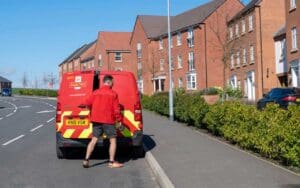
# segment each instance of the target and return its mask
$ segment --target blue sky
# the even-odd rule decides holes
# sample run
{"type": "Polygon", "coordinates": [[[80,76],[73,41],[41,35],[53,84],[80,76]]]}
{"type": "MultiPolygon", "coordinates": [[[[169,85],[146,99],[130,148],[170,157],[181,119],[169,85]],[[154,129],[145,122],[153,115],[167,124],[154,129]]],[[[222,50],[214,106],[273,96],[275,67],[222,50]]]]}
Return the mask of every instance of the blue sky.
{"type": "MultiPolygon", "coordinates": [[[[72,51],[84,44],[96,39],[97,31],[132,31],[136,15],[141,14],[166,15],[166,0],[25,0],[0,0],[0,75],[12,80],[14,87],[21,87],[21,77],[26,73],[30,81],[33,83],[35,79],[41,80],[43,75],[52,73],[58,75],[58,64],[62,62],[72,51]]],[[[210,0],[171,0],[171,15],[177,14],[200,5],[210,0]]],[[[42,80],[38,85],[42,88],[42,80]]],[[[247,4],[250,0],[244,0],[247,4]]]]}

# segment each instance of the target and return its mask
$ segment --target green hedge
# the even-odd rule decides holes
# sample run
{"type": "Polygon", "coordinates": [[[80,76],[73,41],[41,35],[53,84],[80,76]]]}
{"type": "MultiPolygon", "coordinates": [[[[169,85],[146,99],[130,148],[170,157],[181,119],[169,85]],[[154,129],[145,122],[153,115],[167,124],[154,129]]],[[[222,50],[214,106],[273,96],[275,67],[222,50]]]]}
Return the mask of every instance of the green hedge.
{"type": "MultiPolygon", "coordinates": [[[[280,109],[276,104],[268,105],[264,111],[258,111],[255,106],[246,105],[239,102],[230,102],[218,103],[209,107],[203,99],[200,94],[189,94],[182,92],[175,92],[174,97],[174,108],[175,118],[179,121],[184,122],[197,127],[205,128],[215,135],[223,137],[232,143],[238,145],[243,148],[256,152],[267,158],[274,159],[286,165],[300,167],[300,106],[292,106],[287,110],[280,109]]],[[[143,107],[163,115],[168,115],[168,97],[167,93],[162,93],[151,96],[143,96],[142,101],[143,107]]]]}
{"type": "Polygon", "coordinates": [[[13,88],[12,90],[13,94],[18,95],[36,96],[42,96],[53,97],[57,97],[57,90],[41,89],[27,89],[17,88],[13,88]]]}

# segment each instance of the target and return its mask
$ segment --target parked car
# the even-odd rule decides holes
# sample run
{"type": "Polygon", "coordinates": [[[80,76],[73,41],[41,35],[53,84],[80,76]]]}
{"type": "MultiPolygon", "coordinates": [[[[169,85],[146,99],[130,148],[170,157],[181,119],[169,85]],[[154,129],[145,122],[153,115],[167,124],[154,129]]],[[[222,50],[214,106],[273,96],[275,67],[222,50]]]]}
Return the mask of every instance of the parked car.
{"type": "Polygon", "coordinates": [[[12,92],[11,88],[2,88],[1,95],[4,96],[12,96],[12,92]]]}
{"type": "Polygon", "coordinates": [[[290,105],[300,105],[300,89],[298,88],[273,88],[269,93],[265,94],[264,94],[263,98],[258,101],[257,103],[257,107],[258,109],[262,109],[265,108],[268,103],[273,103],[280,104],[278,105],[282,108],[286,108],[290,105]]]}

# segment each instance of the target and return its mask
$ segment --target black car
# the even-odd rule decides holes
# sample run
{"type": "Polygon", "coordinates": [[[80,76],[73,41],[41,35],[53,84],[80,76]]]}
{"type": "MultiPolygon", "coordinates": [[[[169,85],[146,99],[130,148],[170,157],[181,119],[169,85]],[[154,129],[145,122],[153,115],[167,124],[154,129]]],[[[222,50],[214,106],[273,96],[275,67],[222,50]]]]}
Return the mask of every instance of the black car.
{"type": "Polygon", "coordinates": [[[300,105],[300,92],[299,88],[273,88],[268,94],[264,94],[263,98],[258,101],[257,103],[257,107],[258,109],[262,109],[265,108],[268,103],[274,103],[279,104],[280,107],[285,109],[290,105],[300,105]]]}

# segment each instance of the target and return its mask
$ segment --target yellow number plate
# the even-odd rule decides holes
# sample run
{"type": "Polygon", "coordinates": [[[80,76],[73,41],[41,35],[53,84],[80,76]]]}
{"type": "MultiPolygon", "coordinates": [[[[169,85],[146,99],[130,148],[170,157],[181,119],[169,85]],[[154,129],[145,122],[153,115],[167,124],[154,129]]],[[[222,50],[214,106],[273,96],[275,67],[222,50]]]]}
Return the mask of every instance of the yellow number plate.
{"type": "Polygon", "coordinates": [[[66,125],[69,126],[87,126],[88,124],[88,120],[84,119],[69,119],[66,121],[66,125]]]}
{"type": "Polygon", "coordinates": [[[300,98],[299,98],[295,100],[298,102],[300,102],[300,98]]]}

